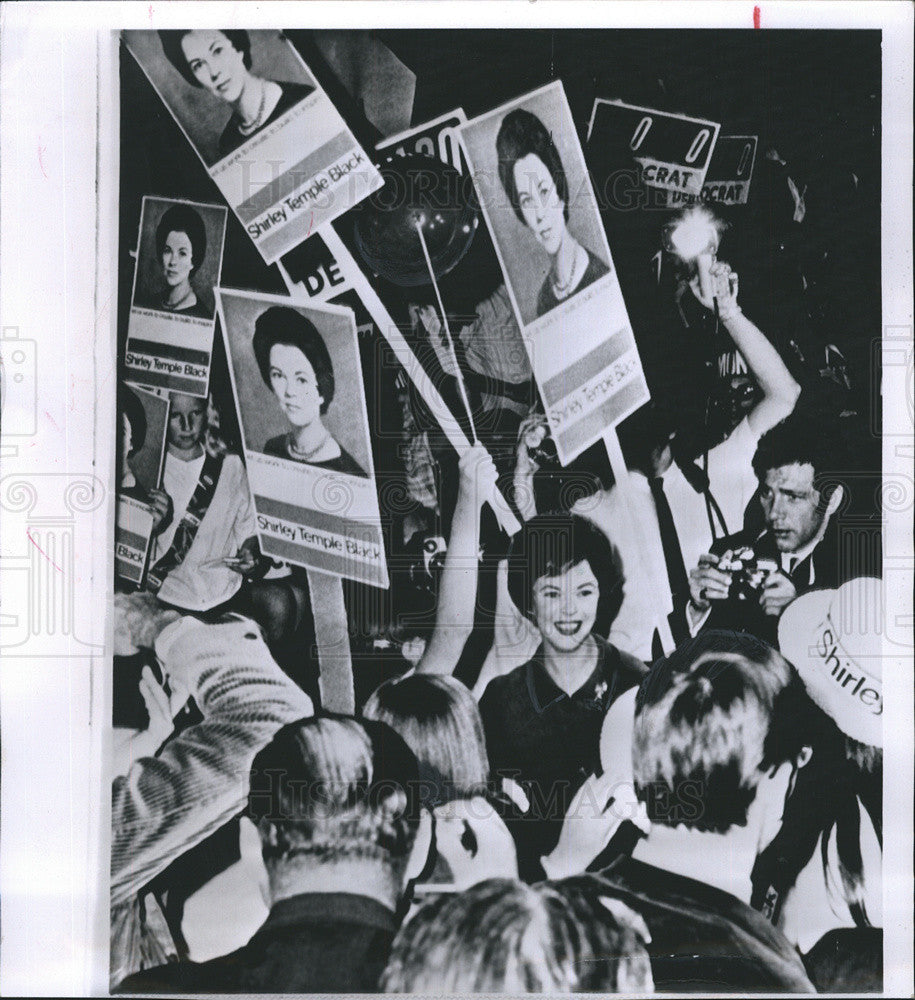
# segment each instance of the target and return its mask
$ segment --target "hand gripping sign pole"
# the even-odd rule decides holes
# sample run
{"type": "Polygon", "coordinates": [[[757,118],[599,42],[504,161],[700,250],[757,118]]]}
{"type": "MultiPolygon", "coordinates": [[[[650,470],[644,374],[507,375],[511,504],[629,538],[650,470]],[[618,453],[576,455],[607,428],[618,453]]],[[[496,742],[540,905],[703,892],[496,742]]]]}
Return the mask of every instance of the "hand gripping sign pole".
{"type": "MultiPolygon", "coordinates": [[[[451,444],[460,456],[470,448],[471,443],[431,379],[416,357],[411,347],[394,322],[383,303],[362,272],[346,245],[332,225],[321,228],[320,234],[342,273],[347,277],[349,285],[358,293],[375,324],[384,336],[396,357],[407,373],[451,444]]],[[[500,526],[508,535],[513,536],[520,528],[520,524],[498,487],[494,487],[489,503],[500,526]]]]}

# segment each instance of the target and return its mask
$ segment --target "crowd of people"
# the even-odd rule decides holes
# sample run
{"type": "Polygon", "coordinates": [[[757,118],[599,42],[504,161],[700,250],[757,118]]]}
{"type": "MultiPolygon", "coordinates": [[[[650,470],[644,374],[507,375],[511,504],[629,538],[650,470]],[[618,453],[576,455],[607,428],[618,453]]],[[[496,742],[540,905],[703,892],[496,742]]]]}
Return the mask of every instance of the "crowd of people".
{"type": "MultiPolygon", "coordinates": [[[[703,383],[686,410],[645,364],[653,399],[617,427],[627,474],[615,477],[591,454],[561,469],[504,285],[487,295],[456,333],[458,352],[442,356],[438,314],[423,300],[404,310],[449,377],[463,379],[478,404],[479,440],[459,456],[438,440],[406,378],[385,406],[402,420],[398,469],[376,469],[392,586],[382,602],[348,597],[356,707],[345,716],[323,706],[315,617],[306,569],[263,555],[224,368],[214,361],[209,399],[172,391],[162,474],[154,489],[141,486],[129,466],[144,433],[142,408],[126,384],[120,393],[121,489],[153,511],[153,533],[143,586],[118,581],[115,598],[114,769],[111,880],[111,988],[119,992],[378,992],[861,992],[882,990],[882,729],[880,521],[867,419],[786,350],[786,334],[744,314],[735,272],[719,261],[701,281],[695,265],[679,272],[675,310],[686,328],[713,327],[730,396],[722,409],[703,383]],[[487,504],[498,484],[522,526],[510,539],[487,504]],[[392,476],[409,502],[385,508],[392,476]]],[[[305,368],[316,428],[333,394],[333,372],[308,329],[288,331],[287,310],[275,306],[259,325],[252,347],[263,379],[282,403],[305,368]]],[[[290,433],[268,441],[268,454],[366,478],[367,474],[332,437],[290,433]]],[[[189,82],[208,87],[195,32],[182,32],[168,55],[189,82]]],[[[520,118],[499,137],[508,163],[530,156],[538,125],[520,118]]],[[[592,282],[605,266],[576,243],[572,274],[592,282]]],[[[523,223],[528,209],[511,168],[501,178],[523,223]]],[[[551,272],[539,297],[557,296],[557,275],[551,272]]],[[[261,86],[275,107],[282,99],[269,79],[261,86]]],[[[238,77],[256,81],[238,49],[238,77]]]]}

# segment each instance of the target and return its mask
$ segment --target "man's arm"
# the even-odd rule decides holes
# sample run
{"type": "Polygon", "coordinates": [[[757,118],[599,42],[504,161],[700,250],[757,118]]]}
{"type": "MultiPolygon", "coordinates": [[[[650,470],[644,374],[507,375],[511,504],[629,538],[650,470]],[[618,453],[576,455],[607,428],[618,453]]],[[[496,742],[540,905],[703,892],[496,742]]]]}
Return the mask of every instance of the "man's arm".
{"type": "Polygon", "coordinates": [[[257,627],[246,619],[211,626],[186,618],[164,629],[155,646],[168,676],[187,687],[206,718],[165,745],[158,757],[148,757],[135,761],[127,775],[114,780],[112,796],[111,904],[124,901],[190,848],[220,827],[244,807],[248,789],[249,771],[254,756],[284,724],[314,713],[311,701],[274,663],[257,627]]]}
{"type": "MultiPolygon", "coordinates": [[[[738,280],[726,263],[718,262],[712,268],[714,295],[718,301],[719,317],[745,361],[749,370],[762,390],[763,397],[748,414],[749,426],[756,436],[760,436],[789,415],[793,410],[801,390],[791,375],[778,352],[759,328],[744,315],[737,302],[738,280]]],[[[714,300],[702,297],[697,276],[690,285],[695,296],[706,308],[714,309],[714,300]]]]}

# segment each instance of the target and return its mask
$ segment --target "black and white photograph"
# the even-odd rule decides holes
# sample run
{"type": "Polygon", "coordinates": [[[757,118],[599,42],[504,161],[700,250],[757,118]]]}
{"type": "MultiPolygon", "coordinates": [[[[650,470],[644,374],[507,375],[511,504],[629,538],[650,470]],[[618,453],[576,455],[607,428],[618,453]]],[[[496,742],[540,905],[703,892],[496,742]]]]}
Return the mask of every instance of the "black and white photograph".
{"type": "Polygon", "coordinates": [[[159,484],[167,437],[169,417],[169,401],[167,396],[125,383],[120,388],[121,442],[120,491],[136,487],[144,491],[155,490],[159,484]]]}
{"type": "Polygon", "coordinates": [[[227,217],[226,207],[147,197],[143,199],[125,363],[130,378],[137,383],[202,396],[207,395],[215,322],[214,287],[219,283],[227,217]]]}
{"type": "Polygon", "coordinates": [[[223,206],[186,203],[147,198],[143,205],[137,263],[137,274],[133,303],[134,308],[211,320],[215,314],[214,286],[218,285],[227,210],[223,206]]]}
{"type": "Polygon", "coordinates": [[[123,382],[118,389],[119,428],[118,433],[117,495],[115,562],[118,576],[134,585],[139,585],[144,575],[152,537],[164,514],[164,503],[159,488],[169,424],[169,398],[123,382]]]}
{"type": "Polygon", "coordinates": [[[166,30],[129,34],[131,47],[147,64],[162,97],[207,166],[212,167],[258,134],[315,91],[314,81],[278,32],[250,32],[238,29],[201,29],[197,30],[166,30]]]}
{"type": "Polygon", "coordinates": [[[576,132],[568,115],[561,86],[554,86],[527,97],[463,128],[462,133],[502,261],[525,328],[611,271],[596,205],[589,196],[585,166],[576,132]]]}
{"type": "Polygon", "coordinates": [[[124,32],[127,45],[267,263],[273,263],[317,229],[369,195],[381,182],[378,172],[324,92],[282,32],[235,30],[174,30],[124,32]]]}
{"type": "Polygon", "coordinates": [[[218,292],[253,497],[264,550],[272,555],[287,557],[300,564],[385,585],[386,573],[360,363],[353,312],[337,306],[307,307],[284,298],[219,288],[218,292]]]}
{"type": "Polygon", "coordinates": [[[637,347],[613,265],[597,201],[561,80],[463,125],[461,132],[476,185],[526,345],[561,465],[567,464],[650,398],[637,347]]]}
{"type": "Polygon", "coordinates": [[[913,991],[913,517],[913,9],[908,3],[649,3],[249,4],[62,4],[4,6],[0,41],[2,446],[0,450],[0,709],[3,736],[0,985],[3,995],[296,996],[911,996],[913,991]]]}

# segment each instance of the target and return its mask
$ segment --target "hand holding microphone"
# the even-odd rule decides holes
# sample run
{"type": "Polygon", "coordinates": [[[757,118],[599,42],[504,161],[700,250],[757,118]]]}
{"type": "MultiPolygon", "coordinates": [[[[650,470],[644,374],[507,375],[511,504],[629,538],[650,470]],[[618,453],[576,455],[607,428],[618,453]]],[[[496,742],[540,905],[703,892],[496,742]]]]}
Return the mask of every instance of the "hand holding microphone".
{"type": "Polygon", "coordinates": [[[697,257],[697,273],[690,282],[690,286],[697,300],[707,309],[715,310],[717,301],[717,310],[720,319],[725,322],[741,311],[737,299],[739,284],[738,274],[734,273],[726,262],[715,260],[712,254],[702,254],[697,257]]]}

